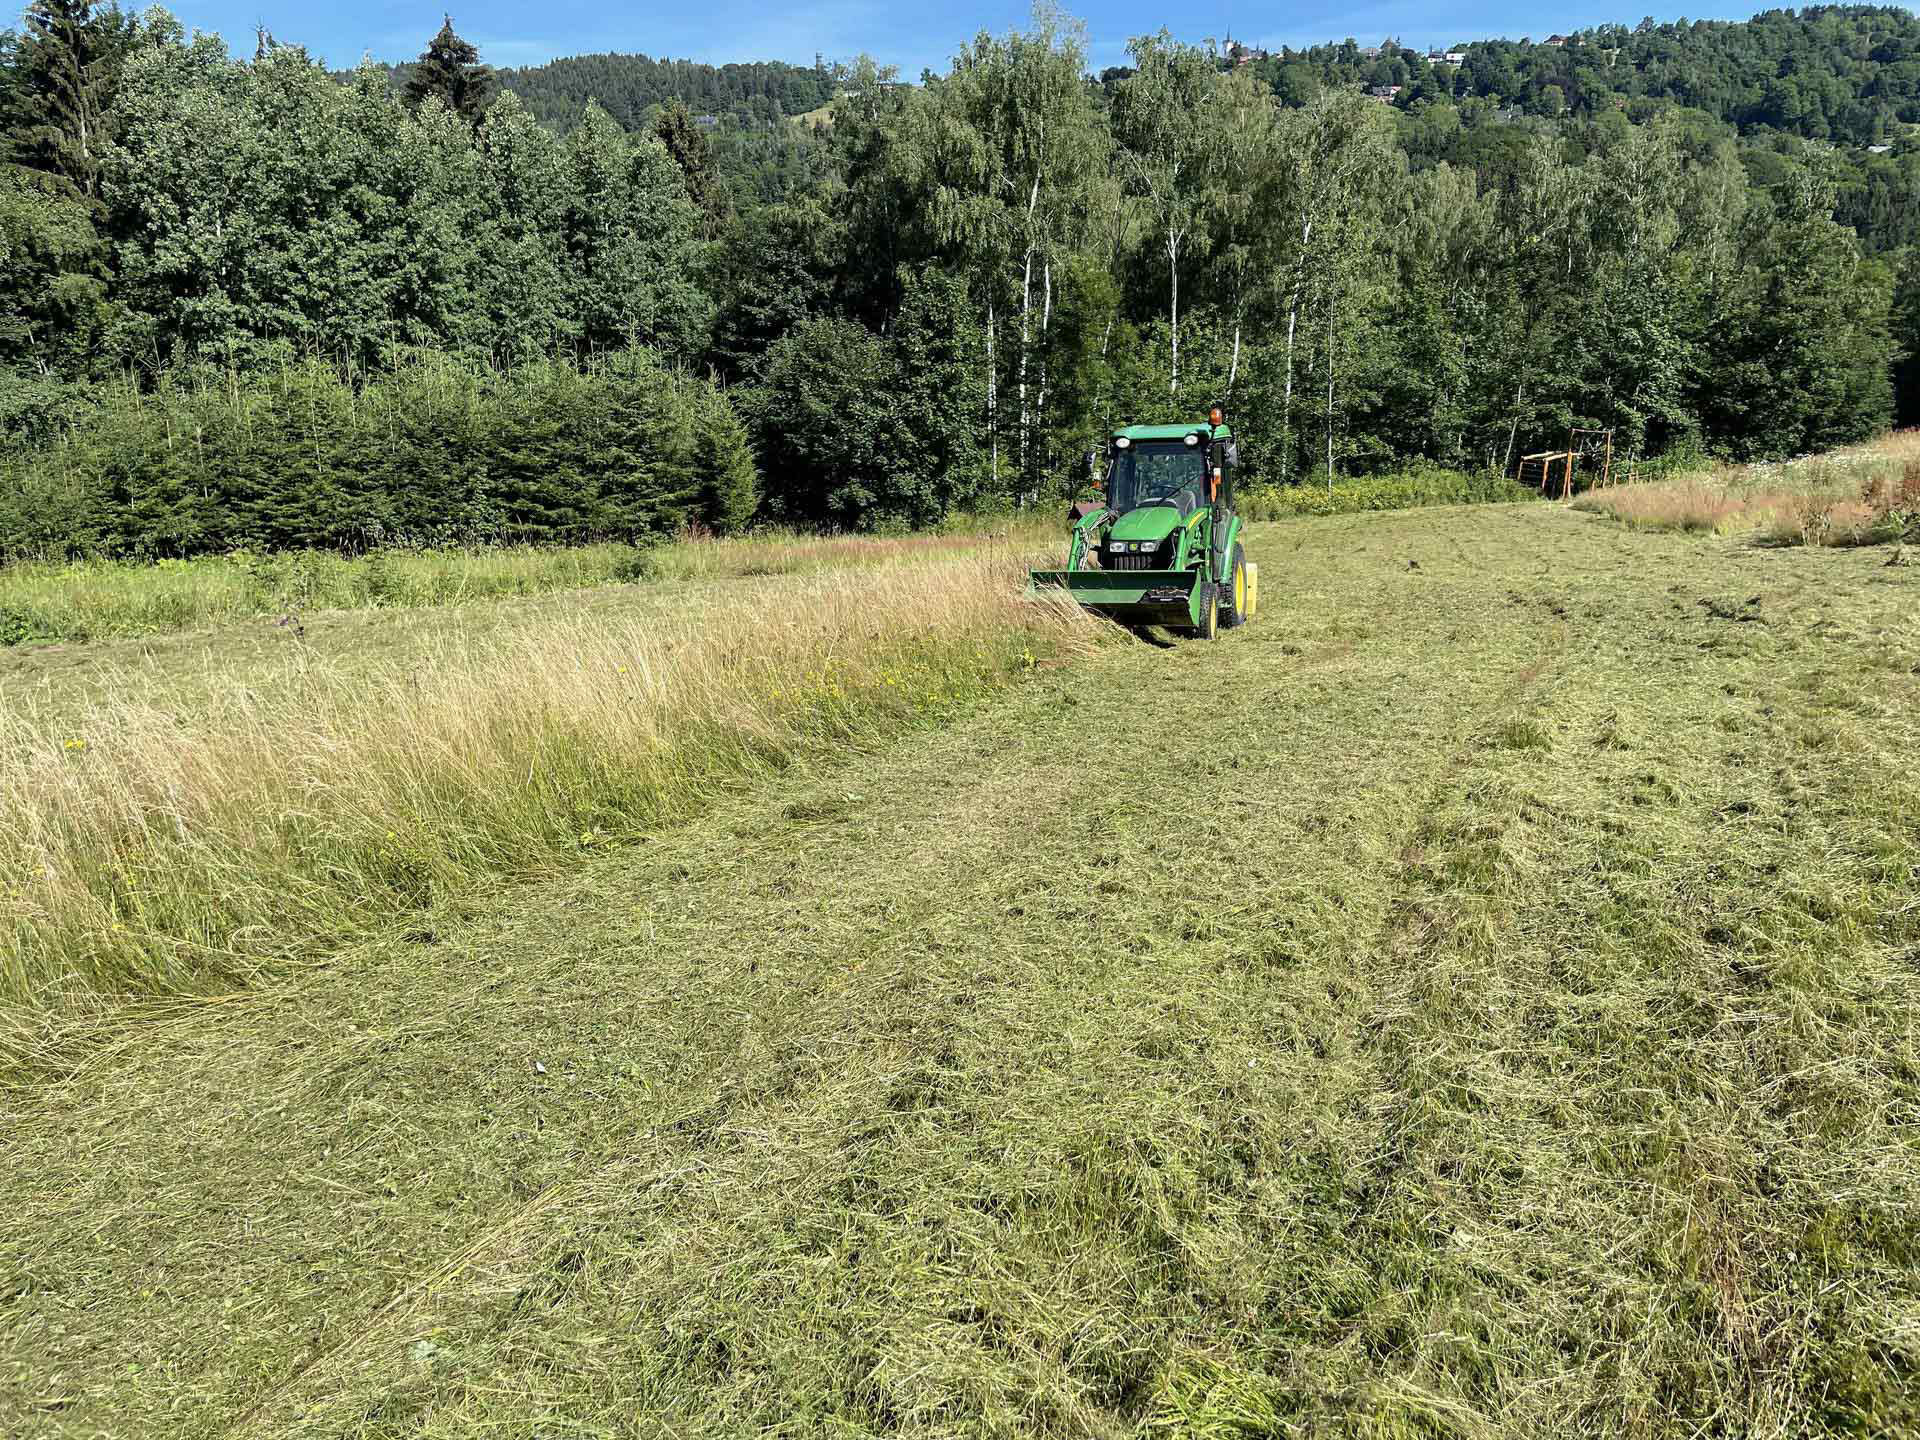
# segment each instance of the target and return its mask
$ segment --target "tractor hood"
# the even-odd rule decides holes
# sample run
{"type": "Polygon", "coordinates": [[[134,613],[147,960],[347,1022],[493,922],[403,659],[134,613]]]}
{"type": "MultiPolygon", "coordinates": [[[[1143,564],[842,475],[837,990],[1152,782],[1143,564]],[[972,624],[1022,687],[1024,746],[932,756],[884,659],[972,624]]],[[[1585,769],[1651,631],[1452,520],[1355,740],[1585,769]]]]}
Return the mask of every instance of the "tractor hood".
{"type": "Polygon", "coordinates": [[[1185,518],[1179,509],[1169,505],[1155,504],[1134,509],[1122,515],[1112,526],[1111,536],[1114,540],[1161,542],[1181,527],[1185,518]]]}

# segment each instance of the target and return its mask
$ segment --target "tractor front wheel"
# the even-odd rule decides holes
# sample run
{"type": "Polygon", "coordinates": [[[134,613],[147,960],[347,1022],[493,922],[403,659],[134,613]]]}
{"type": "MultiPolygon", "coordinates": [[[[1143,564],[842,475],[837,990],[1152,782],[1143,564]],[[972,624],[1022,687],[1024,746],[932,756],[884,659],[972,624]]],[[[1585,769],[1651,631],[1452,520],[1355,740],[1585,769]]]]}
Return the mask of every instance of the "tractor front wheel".
{"type": "Polygon", "coordinates": [[[1214,581],[1203,582],[1201,597],[1201,623],[1193,632],[1198,639],[1210,641],[1216,638],[1221,619],[1220,588],[1214,581]]]}
{"type": "Polygon", "coordinates": [[[1220,628],[1233,629],[1245,624],[1250,617],[1248,602],[1248,580],[1243,548],[1237,541],[1232,548],[1230,563],[1224,583],[1226,592],[1221,605],[1220,628]]]}

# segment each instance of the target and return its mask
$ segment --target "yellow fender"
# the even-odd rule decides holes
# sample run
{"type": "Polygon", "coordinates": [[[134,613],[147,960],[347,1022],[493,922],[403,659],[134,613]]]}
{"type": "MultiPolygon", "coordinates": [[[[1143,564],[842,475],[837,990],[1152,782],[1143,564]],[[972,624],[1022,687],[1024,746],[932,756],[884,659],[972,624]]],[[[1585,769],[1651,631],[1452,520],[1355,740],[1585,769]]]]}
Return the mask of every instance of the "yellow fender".
{"type": "Polygon", "coordinates": [[[1257,615],[1258,599],[1258,565],[1252,562],[1243,562],[1245,593],[1244,621],[1250,622],[1257,615]]]}

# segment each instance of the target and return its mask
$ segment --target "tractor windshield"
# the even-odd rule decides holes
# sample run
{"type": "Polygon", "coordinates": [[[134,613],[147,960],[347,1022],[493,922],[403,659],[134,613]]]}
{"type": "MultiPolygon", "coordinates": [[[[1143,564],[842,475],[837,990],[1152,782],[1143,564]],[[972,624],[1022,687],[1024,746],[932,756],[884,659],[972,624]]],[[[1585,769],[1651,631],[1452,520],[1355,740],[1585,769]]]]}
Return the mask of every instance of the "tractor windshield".
{"type": "Polygon", "coordinates": [[[1170,504],[1184,513],[1198,507],[1205,487],[1205,462],[1202,447],[1176,442],[1137,443],[1115,451],[1109,490],[1110,503],[1119,513],[1154,504],[1170,504]]]}

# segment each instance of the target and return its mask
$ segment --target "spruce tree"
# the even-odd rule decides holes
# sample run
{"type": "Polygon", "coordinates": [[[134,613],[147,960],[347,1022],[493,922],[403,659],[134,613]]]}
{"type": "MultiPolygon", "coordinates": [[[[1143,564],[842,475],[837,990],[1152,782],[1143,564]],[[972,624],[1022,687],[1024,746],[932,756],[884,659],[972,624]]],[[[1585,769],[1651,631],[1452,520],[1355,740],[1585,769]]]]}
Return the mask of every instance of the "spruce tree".
{"type": "Polygon", "coordinates": [[[479,62],[479,49],[456,34],[449,14],[439,31],[413,66],[406,90],[408,102],[415,109],[430,96],[438,96],[453,111],[476,126],[492,98],[496,81],[492,68],[479,62]]]}
{"type": "Polygon", "coordinates": [[[1902,347],[1902,354],[1895,372],[1897,423],[1903,426],[1920,425],[1920,248],[1908,252],[1904,258],[1895,289],[1893,333],[1902,347]]]}
{"type": "Polygon", "coordinates": [[[689,197],[704,216],[704,228],[710,238],[724,233],[732,213],[731,202],[722,183],[713,171],[711,147],[684,104],[676,100],[661,111],[654,130],[684,177],[689,197]]]}
{"type": "Polygon", "coordinates": [[[32,0],[23,17],[24,33],[18,44],[6,119],[14,162],[56,176],[76,193],[89,199],[97,196],[100,159],[108,140],[106,119],[119,66],[132,40],[132,21],[114,6],[96,7],[91,0],[32,0]]]}

